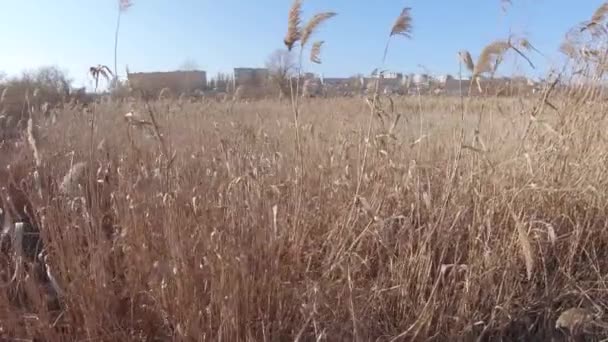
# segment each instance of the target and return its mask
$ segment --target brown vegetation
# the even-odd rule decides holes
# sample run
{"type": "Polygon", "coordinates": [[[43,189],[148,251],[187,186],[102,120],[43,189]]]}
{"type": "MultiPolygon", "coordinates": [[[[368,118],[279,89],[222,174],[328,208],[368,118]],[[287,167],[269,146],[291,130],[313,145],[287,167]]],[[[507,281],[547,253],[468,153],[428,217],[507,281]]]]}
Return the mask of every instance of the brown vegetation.
{"type": "MultiPolygon", "coordinates": [[[[504,336],[550,336],[561,308],[608,299],[595,289],[603,282],[604,256],[606,201],[601,194],[606,179],[602,137],[605,129],[604,105],[557,102],[559,113],[547,110],[525,131],[536,103],[508,100],[471,100],[465,124],[479,132],[466,138],[467,149],[459,163],[454,162],[460,118],[451,111],[459,102],[450,99],[415,101],[395,98],[393,117],[405,115],[396,125],[375,126],[366,173],[358,175],[357,139],[368,111],[362,102],[337,99],[308,101],[302,104],[301,138],[305,172],[300,180],[293,177],[299,161],[291,143],[295,130],[286,116],[287,104],[265,101],[247,104],[172,104],[170,111],[155,118],[165,143],[154,137],[152,123],[132,127],[120,117],[129,109],[118,104],[98,105],[93,138],[81,128],[90,125],[88,117],[66,112],[44,134],[40,154],[50,184],[60,184],[71,165],[82,161],[94,165],[90,179],[97,184],[97,169],[110,163],[114,172],[106,205],[87,194],[81,207],[78,192],[59,197],[50,192],[59,186],[47,186],[40,201],[34,188],[24,187],[41,223],[41,234],[57,281],[65,292],[60,308],[50,312],[45,302],[14,303],[12,292],[3,292],[0,309],[4,337],[59,339],[145,340],[160,339],[247,340],[284,339],[371,340],[400,336],[415,340],[504,336]],[[104,241],[102,223],[109,212],[114,221],[111,241],[104,241]],[[294,216],[297,181],[302,181],[303,196],[297,223],[294,216]],[[420,109],[425,113],[423,136],[419,135],[417,117],[407,115],[420,109]],[[358,203],[351,202],[359,176],[362,180],[358,203]],[[103,139],[105,147],[91,150],[103,139]]],[[[26,184],[33,184],[34,161],[29,157],[25,161],[5,160],[2,169],[19,167],[26,184]]],[[[33,281],[24,279],[28,296],[39,296],[33,281]]],[[[137,115],[147,121],[145,104],[136,104],[137,115]]],[[[26,144],[17,155],[32,156],[26,144]]]]}
{"type": "MultiPolygon", "coordinates": [[[[52,124],[45,124],[39,109],[28,105],[21,113],[28,125],[15,127],[0,143],[0,202],[2,229],[0,240],[0,338],[4,340],[201,341],[495,341],[564,341],[569,338],[608,337],[601,315],[608,300],[605,275],[608,269],[608,174],[606,89],[598,83],[577,81],[603,78],[604,62],[582,58],[573,61],[573,67],[590,66],[579,71],[549,75],[540,92],[529,98],[457,98],[380,96],[377,81],[368,99],[300,99],[292,93],[291,104],[271,100],[191,103],[167,99],[98,103],[88,111],[64,107],[52,124]]],[[[510,48],[526,58],[510,41],[497,41],[483,50],[475,66],[469,53],[460,54],[463,63],[475,76],[494,72],[510,48]]],[[[300,1],[294,1],[285,42],[289,50],[302,38],[300,1]]],[[[411,36],[411,16],[408,8],[402,11],[389,34],[411,36]]],[[[517,46],[532,49],[528,41],[517,46]]]]}

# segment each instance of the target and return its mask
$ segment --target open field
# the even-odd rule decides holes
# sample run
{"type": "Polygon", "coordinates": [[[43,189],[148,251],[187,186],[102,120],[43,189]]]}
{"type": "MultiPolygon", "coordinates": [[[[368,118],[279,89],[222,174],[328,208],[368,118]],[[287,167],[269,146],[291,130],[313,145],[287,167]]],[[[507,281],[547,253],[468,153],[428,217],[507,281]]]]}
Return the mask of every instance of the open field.
{"type": "MultiPolygon", "coordinates": [[[[268,100],[248,103],[187,103],[160,101],[150,103],[156,128],[144,103],[95,105],[90,112],[66,109],[57,113],[56,123],[38,117],[35,138],[40,161],[37,167],[27,139],[2,146],[2,182],[23,190],[32,204],[48,256],[47,263],[63,292],[52,306],[32,271],[22,270],[16,281],[0,291],[0,334],[5,338],[72,341],[79,340],[334,341],[449,340],[565,340],[566,333],[554,329],[558,316],[566,309],[579,306],[601,311],[607,301],[607,185],[606,104],[552,99],[557,111],[546,107],[531,120],[538,99],[465,99],[466,111],[463,121],[460,98],[394,98],[394,112],[385,100],[384,126],[376,113],[369,127],[370,110],[364,99],[313,99],[302,102],[300,117],[301,159],[297,153],[291,103],[268,100]],[[79,179],[64,179],[70,168],[81,161],[87,164],[79,179]]],[[[3,264],[10,266],[12,261],[4,256],[3,264]]]]}

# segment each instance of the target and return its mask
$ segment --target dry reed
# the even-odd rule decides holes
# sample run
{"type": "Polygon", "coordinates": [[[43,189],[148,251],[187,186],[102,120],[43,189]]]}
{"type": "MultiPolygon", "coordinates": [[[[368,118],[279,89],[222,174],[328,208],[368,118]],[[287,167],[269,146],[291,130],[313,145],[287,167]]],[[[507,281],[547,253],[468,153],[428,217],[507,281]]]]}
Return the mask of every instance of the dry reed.
{"type": "Polygon", "coordinates": [[[392,27],[391,31],[390,36],[398,35],[402,35],[408,38],[411,38],[412,30],[412,25],[411,8],[407,7],[402,10],[402,11],[396,20],[392,27]]]}
{"type": "Polygon", "coordinates": [[[306,46],[309,39],[322,23],[333,17],[337,15],[335,12],[322,12],[324,13],[319,13],[313,16],[302,30],[301,41],[301,46],[306,46]]]}
{"type": "MultiPolygon", "coordinates": [[[[3,254],[1,275],[4,281],[19,273],[19,281],[0,290],[0,339],[54,340],[299,340],[303,341],[450,340],[499,340],[542,341],[559,340],[558,329],[576,330],[592,317],[590,311],[562,310],[568,307],[608,302],[602,270],[607,269],[605,224],[608,214],[606,154],[607,142],[602,138],[608,124],[600,88],[589,83],[577,88],[561,75],[538,96],[469,98],[465,114],[457,115],[461,98],[445,96],[392,97],[389,111],[397,116],[387,135],[386,125],[361,125],[371,114],[360,103],[349,98],[310,99],[302,120],[301,154],[295,153],[291,144],[296,126],[285,114],[285,104],[272,100],[226,103],[189,103],[161,102],[103,103],[94,107],[96,137],[82,133],[92,116],[79,108],[63,108],[55,125],[46,127],[39,159],[52,164],[42,199],[27,196],[36,176],[27,145],[18,137],[0,146],[0,201],[5,227],[30,216],[32,222],[39,222],[54,283],[64,285],[58,310],[46,302],[48,286],[39,286],[30,267],[14,270],[15,255],[3,254]],[[135,113],[160,105],[168,109],[150,117],[160,144],[122,121],[122,113],[135,113]],[[463,149],[459,134],[462,128],[474,132],[474,149],[463,149]],[[88,184],[84,174],[87,168],[111,175],[88,184]],[[109,241],[100,238],[100,230],[108,225],[117,231],[109,241]],[[106,141],[102,152],[92,148],[99,138],[106,141]],[[84,194],[76,192],[81,182],[88,186],[84,194]],[[361,159],[363,144],[370,153],[361,159]],[[110,163],[117,172],[104,172],[110,163]],[[91,163],[72,165],[73,159],[91,163]],[[29,202],[35,210],[22,209],[29,202]],[[406,116],[416,110],[421,116],[406,116]]],[[[510,43],[489,49],[473,69],[494,71],[507,49],[513,48],[510,43]]],[[[411,18],[390,31],[409,35],[411,18]]],[[[380,101],[370,106],[374,115],[383,107],[380,101]]],[[[131,123],[142,121],[132,114],[124,117],[131,123]]],[[[594,331],[597,338],[605,338],[605,331],[594,331]]]]}
{"type": "Polygon", "coordinates": [[[288,16],[288,27],[286,35],[284,39],[284,43],[290,52],[291,51],[295,43],[301,39],[302,35],[302,30],[300,26],[301,24],[302,4],[301,0],[294,0],[290,8],[288,16]]]}
{"type": "Polygon", "coordinates": [[[511,45],[506,41],[502,40],[498,40],[491,43],[484,48],[479,56],[473,72],[473,76],[478,76],[484,73],[492,72],[496,70],[502,59],[504,55],[509,49],[511,45]]]}
{"type": "Polygon", "coordinates": [[[475,70],[475,65],[471,55],[468,51],[464,50],[460,51],[458,55],[461,62],[466,67],[469,72],[473,73],[475,70]]]}
{"type": "Polygon", "coordinates": [[[313,43],[310,54],[310,61],[317,64],[321,64],[321,60],[320,58],[322,45],[324,44],[324,41],[317,41],[313,43]]]}
{"type": "Polygon", "coordinates": [[[9,92],[9,88],[7,85],[3,90],[0,96],[0,104],[2,104],[6,102],[7,100],[7,95],[9,92]]]}
{"type": "Polygon", "coordinates": [[[608,2],[605,2],[599,6],[593,14],[590,21],[590,25],[601,25],[605,20],[608,13],[608,2]]]}

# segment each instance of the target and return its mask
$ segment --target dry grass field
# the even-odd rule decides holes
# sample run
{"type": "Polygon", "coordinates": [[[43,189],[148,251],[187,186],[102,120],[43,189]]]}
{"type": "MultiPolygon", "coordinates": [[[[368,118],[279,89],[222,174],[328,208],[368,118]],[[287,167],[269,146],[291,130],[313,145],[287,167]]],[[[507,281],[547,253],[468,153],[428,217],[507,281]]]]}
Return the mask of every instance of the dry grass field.
{"type": "MultiPolygon", "coordinates": [[[[6,92],[0,100],[0,217],[0,339],[8,341],[579,341],[608,339],[608,196],[608,105],[605,100],[606,54],[590,48],[606,39],[606,31],[597,30],[585,47],[565,45],[561,48],[571,59],[561,73],[549,75],[540,92],[524,97],[379,96],[378,86],[368,97],[303,99],[295,94],[288,100],[229,101],[170,99],[101,99],[87,106],[64,106],[42,111],[34,94],[8,113],[6,92]]],[[[533,48],[528,41],[510,39],[489,43],[474,63],[468,51],[461,52],[463,71],[474,77],[494,72],[508,51],[524,59],[533,48]]],[[[285,44],[301,53],[317,27],[336,13],[319,13],[301,28],[301,1],[295,0],[290,12],[285,44]]],[[[383,58],[384,65],[393,35],[411,38],[412,17],[406,7],[394,22],[383,58]]],[[[607,19],[608,5],[603,5],[580,32],[594,30],[607,19]]],[[[321,40],[316,42],[310,59],[320,63],[321,40]]]]}
{"type": "MultiPolygon", "coordinates": [[[[62,110],[53,126],[40,119],[35,136],[40,161],[38,167],[27,141],[2,146],[3,180],[22,190],[32,203],[46,251],[47,263],[62,291],[55,300],[30,269],[22,269],[15,281],[0,291],[0,334],[7,339],[58,341],[93,340],[321,341],[462,340],[547,340],[568,336],[554,327],[561,311],[578,306],[601,311],[608,299],[606,283],[608,231],[606,227],[607,207],[606,104],[553,100],[557,111],[548,108],[531,120],[539,101],[495,98],[466,100],[466,114],[462,122],[460,98],[395,98],[394,110],[374,119],[370,139],[366,139],[370,109],[363,99],[311,99],[301,103],[300,136],[303,159],[297,157],[290,103],[267,100],[248,103],[184,103],[164,101],[150,103],[156,129],[144,103],[96,105],[90,112],[62,110]],[[77,163],[87,163],[80,177],[64,178],[77,163]],[[37,183],[34,170],[45,177],[37,183]],[[362,170],[364,150],[368,160],[362,170]]],[[[14,262],[5,257],[5,280],[14,262]]]]}

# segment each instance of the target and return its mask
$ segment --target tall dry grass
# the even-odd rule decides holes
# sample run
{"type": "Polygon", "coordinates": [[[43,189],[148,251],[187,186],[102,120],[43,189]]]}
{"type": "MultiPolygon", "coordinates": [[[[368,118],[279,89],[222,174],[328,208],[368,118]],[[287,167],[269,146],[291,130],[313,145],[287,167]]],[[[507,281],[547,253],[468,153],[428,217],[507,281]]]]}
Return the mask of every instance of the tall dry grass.
{"type": "MultiPolygon", "coordinates": [[[[187,102],[169,100],[96,104],[91,110],[63,109],[51,125],[35,113],[28,113],[27,129],[0,145],[0,178],[3,231],[1,240],[0,337],[7,340],[201,341],[427,341],[539,341],[605,337],[607,247],[608,187],[605,89],[592,82],[574,83],[581,76],[601,80],[602,60],[579,59],[573,66],[592,65],[580,73],[551,75],[542,92],[530,98],[468,98],[465,111],[462,98],[422,97],[384,98],[375,91],[371,100],[315,99],[287,104],[270,100],[249,103],[187,102]],[[297,149],[289,143],[297,136],[297,149]],[[24,230],[36,226],[39,233],[24,230]],[[12,229],[13,241],[5,239],[12,229]]],[[[522,54],[510,41],[500,41],[485,48],[474,65],[469,53],[460,54],[472,75],[495,71],[508,49],[522,54]]],[[[289,49],[306,43],[301,25],[301,1],[293,2],[285,43],[289,49]]],[[[408,7],[402,11],[389,33],[382,64],[386,58],[391,36],[411,36],[412,20],[408,7]]]]}
{"type": "Polygon", "coordinates": [[[369,144],[368,166],[360,176],[359,141],[366,134],[369,109],[365,104],[345,99],[310,100],[302,103],[301,137],[305,171],[299,178],[293,170],[301,163],[291,144],[295,130],[287,105],[272,101],[226,104],[152,103],[153,107],[169,109],[155,117],[166,146],[161,145],[153,127],[126,123],[121,114],[128,111],[146,121],[147,113],[144,103],[98,105],[94,146],[105,140],[91,155],[89,133],[83,134],[90,117],[66,111],[38,139],[41,169],[49,171],[42,199],[36,195],[33,179],[35,161],[25,143],[8,161],[3,153],[3,171],[9,163],[42,220],[41,228],[50,267],[64,293],[56,307],[47,305],[48,295],[33,278],[22,275],[12,288],[0,290],[1,337],[52,340],[228,340],[237,341],[292,340],[435,340],[496,340],[548,339],[562,334],[554,328],[562,309],[581,306],[603,308],[606,261],[606,159],[604,103],[573,105],[568,101],[552,99],[559,112],[547,108],[528,129],[530,111],[537,106],[536,100],[471,99],[465,119],[466,129],[465,148],[454,178],[448,177],[457,152],[461,124],[458,99],[422,98],[422,108],[417,100],[396,98],[393,107],[404,116],[387,136],[379,121],[375,123],[369,144]],[[109,165],[114,171],[106,182],[107,198],[78,185],[61,197],[53,193],[54,184],[61,185],[73,164],[95,184],[102,177],[97,170],[109,165]],[[103,217],[108,211],[113,218],[110,239],[102,231],[103,217]],[[361,182],[354,218],[348,215],[359,178],[361,182]],[[302,189],[300,213],[295,221],[296,189],[302,189]],[[424,113],[423,136],[419,136],[419,115],[411,115],[420,108],[424,113]],[[166,166],[164,149],[175,151],[171,167],[166,166]],[[84,173],[80,161],[91,165],[84,173]]]}

